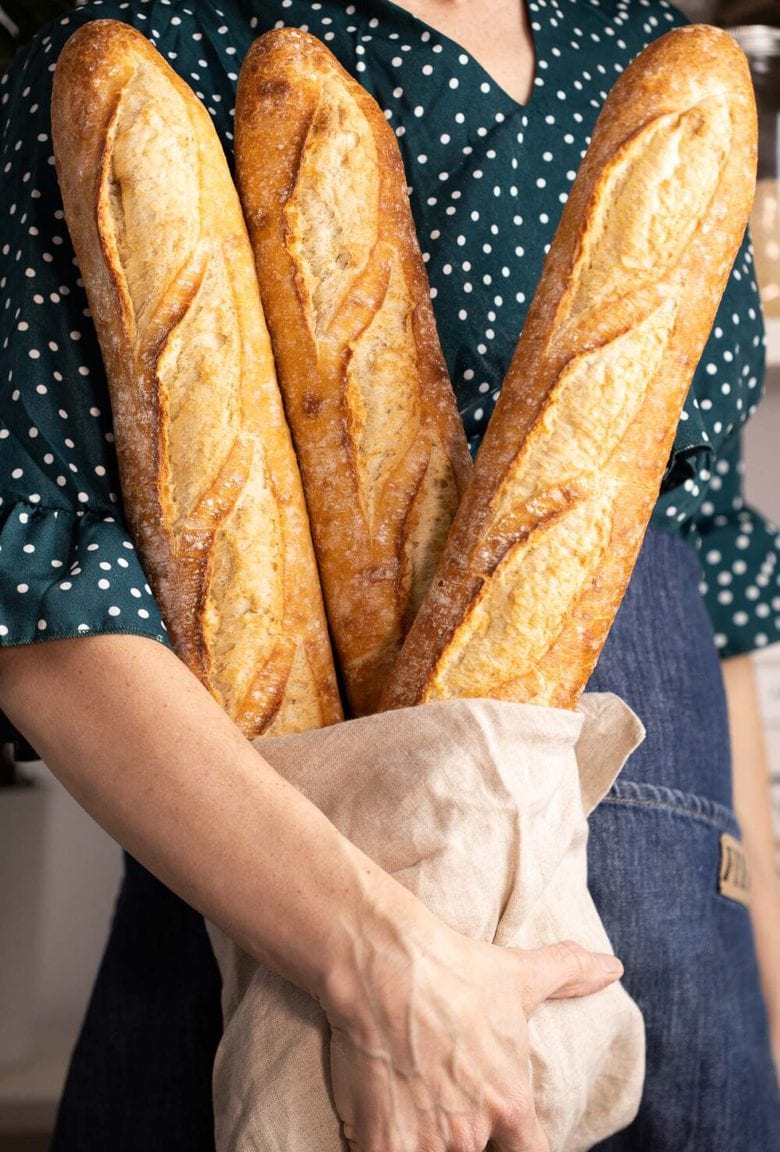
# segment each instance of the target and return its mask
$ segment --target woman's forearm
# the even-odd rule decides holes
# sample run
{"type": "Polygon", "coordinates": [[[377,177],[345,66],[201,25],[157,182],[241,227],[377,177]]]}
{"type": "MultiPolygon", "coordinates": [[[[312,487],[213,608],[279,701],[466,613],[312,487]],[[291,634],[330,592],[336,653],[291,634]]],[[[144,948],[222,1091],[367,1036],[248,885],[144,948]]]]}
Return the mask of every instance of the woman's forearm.
{"type": "Polygon", "coordinates": [[[168,885],[216,923],[252,955],[321,999],[324,980],[352,964],[364,930],[380,937],[399,913],[406,919],[428,915],[418,902],[368,860],[310,803],[267,764],[197,680],[171,652],[151,639],[118,635],[55,641],[0,651],[0,705],[79,803],[121,844],[168,885]],[[385,920],[382,912],[386,901],[394,906],[385,920]]]}
{"type": "Polygon", "coordinates": [[[743,843],[752,878],[751,915],[762,982],[772,1030],[776,1061],[780,1072],[780,881],[777,874],[767,758],[751,656],[739,656],[724,661],[723,667],[727,696],[732,745],[734,806],[741,827],[743,843]]]}

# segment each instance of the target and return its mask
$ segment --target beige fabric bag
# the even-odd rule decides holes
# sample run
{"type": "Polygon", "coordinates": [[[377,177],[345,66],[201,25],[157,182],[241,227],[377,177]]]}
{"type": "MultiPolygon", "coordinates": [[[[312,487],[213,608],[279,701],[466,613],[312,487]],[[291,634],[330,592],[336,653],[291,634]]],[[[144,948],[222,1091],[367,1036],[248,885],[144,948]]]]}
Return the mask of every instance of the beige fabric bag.
{"type": "MultiPolygon", "coordinates": [[[[281,774],[308,796],[348,838],[414,892],[449,925],[465,934],[502,945],[532,948],[570,937],[595,950],[612,950],[586,886],[586,816],[603,796],[644,733],[638,719],[616,696],[585,695],[578,712],[486,700],[455,700],[376,715],[300,735],[259,740],[255,746],[281,774]]],[[[222,974],[225,1030],[216,1059],[214,1077],[216,1152],[342,1152],[346,1147],[329,1091],[329,1031],[324,1013],[306,994],[261,967],[212,926],[208,927],[222,974]]],[[[644,1073],[644,1031],[640,1011],[618,983],[589,997],[545,1002],[530,1020],[533,1084],[538,1113],[553,1152],[582,1151],[629,1123],[638,1109],[644,1073]]]]}

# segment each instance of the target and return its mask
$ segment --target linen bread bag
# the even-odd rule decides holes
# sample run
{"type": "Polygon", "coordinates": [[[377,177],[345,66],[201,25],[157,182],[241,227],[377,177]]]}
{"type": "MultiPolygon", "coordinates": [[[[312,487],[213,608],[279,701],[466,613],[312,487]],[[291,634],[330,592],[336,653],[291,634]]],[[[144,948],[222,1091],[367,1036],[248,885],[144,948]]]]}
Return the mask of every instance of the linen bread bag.
{"type": "MultiPolygon", "coordinates": [[[[451,700],[355,719],[320,731],[257,740],[258,752],[319,807],[344,834],[458,932],[503,946],[533,949],[568,938],[600,953],[613,951],[587,887],[587,814],[601,798],[644,733],[638,719],[616,696],[586,695],[578,712],[493,700],[451,700]]],[[[213,1078],[216,1152],[346,1152],[347,1146],[330,1090],[330,1030],[324,1012],[309,996],[254,961],[211,924],[208,930],[221,971],[224,1030],[215,1061],[213,1078]]],[[[545,1001],[529,1019],[530,1066],[536,1112],[552,1152],[583,1151],[630,1123],[639,1107],[644,1075],[644,1027],[639,1009],[618,982],[588,997],[545,1001]]]]}
{"type": "MultiPolygon", "coordinates": [[[[258,744],[262,754],[312,797],[343,830],[454,924],[500,943],[534,946],[566,935],[603,949],[605,937],[586,890],[584,808],[594,803],[637,738],[637,723],[614,701],[588,702],[579,743],[582,787],[573,750],[584,717],[556,709],[463,700],[412,709],[258,744]],[[440,849],[453,857],[442,875],[436,866],[440,849]],[[405,771],[396,769],[400,749],[405,771]]],[[[290,986],[263,971],[216,931],[213,937],[223,973],[226,1028],[214,1075],[219,1148],[336,1148],[344,1146],[327,1087],[327,1023],[317,1008],[290,986]]],[[[586,1147],[629,1121],[640,1099],[642,1055],[641,1020],[624,991],[616,987],[580,1002],[558,1002],[532,1020],[533,1069],[538,1112],[554,1148],[586,1147]]],[[[106,221],[89,196],[79,218],[79,191],[89,187],[89,160],[73,178],[72,136],[58,154],[66,213],[75,241],[80,228],[100,242],[77,250],[89,291],[105,310],[95,316],[113,391],[152,390],[152,413],[163,396],[181,386],[185,406],[193,375],[161,381],[138,351],[144,344],[130,325],[116,335],[117,296],[100,290],[134,265],[133,247],[112,248],[101,231],[106,221]],[[108,246],[110,273],[99,263],[108,246]]],[[[154,52],[123,39],[97,47],[87,37],[72,50],[71,76],[63,69],[60,97],[55,89],[55,149],[57,145],[57,99],[67,110],[68,82],[79,92],[77,49],[90,55],[93,101],[107,100],[113,117],[140,74],[149,73],[154,52]],[[128,68],[122,57],[138,50],[145,66],[128,68]]],[[[168,567],[190,540],[182,538],[160,563],[160,587],[171,591],[170,611],[203,628],[189,582],[168,567]]],[[[137,425],[129,452],[166,460],[167,443],[152,419],[137,425]]],[[[135,211],[144,212],[144,187],[121,164],[111,172],[124,214],[126,195],[138,198],[135,211]]],[[[238,623],[228,624],[213,612],[212,645],[227,655],[241,631],[241,603],[237,597],[238,623]]],[[[133,463],[122,474],[125,500],[148,510],[148,496],[133,486],[133,463]]],[[[141,531],[157,518],[142,516],[138,540],[153,578],[159,553],[141,531]]],[[[289,722],[290,729],[318,725],[317,710],[307,710],[304,686],[301,707],[289,722]]],[[[209,435],[213,415],[203,403],[189,427],[192,435],[209,435]]],[[[123,143],[152,111],[148,97],[139,101],[142,113],[124,122],[123,143]]],[[[247,694],[222,692],[222,702],[237,720],[236,706],[247,694]]],[[[194,546],[209,555],[217,536],[202,532],[194,546]]],[[[288,724],[278,706],[271,719],[274,732],[288,724]]],[[[267,663],[268,646],[260,628],[254,638],[267,663]]],[[[98,140],[106,140],[106,120],[97,117],[98,140]]],[[[160,473],[140,472],[159,491],[160,473]]],[[[184,84],[175,81],[176,97],[189,101],[184,84]]],[[[145,140],[147,153],[155,154],[154,130],[145,140]]],[[[197,330],[214,333],[213,317],[197,330]]],[[[79,144],[93,160],[88,140],[79,144]]],[[[146,297],[143,275],[138,299],[146,297]]]]}

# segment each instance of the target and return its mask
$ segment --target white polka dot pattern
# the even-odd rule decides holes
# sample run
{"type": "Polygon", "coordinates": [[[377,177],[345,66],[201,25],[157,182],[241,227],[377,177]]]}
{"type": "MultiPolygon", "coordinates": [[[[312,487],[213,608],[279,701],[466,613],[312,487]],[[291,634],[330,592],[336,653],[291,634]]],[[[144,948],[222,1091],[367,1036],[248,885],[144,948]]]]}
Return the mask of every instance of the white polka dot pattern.
{"type": "MultiPolygon", "coordinates": [[[[69,33],[88,19],[110,16],[132,23],[144,32],[203,100],[231,159],[234,95],[239,65],[252,39],[272,26],[297,25],[319,36],[380,103],[400,142],[441,340],[473,451],[490,416],[567,195],[606,92],[637,50],[682,19],[662,0],[528,0],[537,61],[532,98],[521,107],[458,45],[385,0],[345,4],[336,0],[224,0],[217,6],[177,0],[95,0],[53,26],[24,52],[2,80],[0,102],[8,120],[3,142],[0,211],[6,223],[0,284],[0,643],[22,643],[45,637],[107,631],[135,631],[164,640],[163,626],[123,524],[108,400],[100,357],[63,216],[52,163],[48,113],[52,65],[69,33]]],[[[750,247],[744,244],[687,402],[653,523],[688,536],[700,552],[704,574],[702,587],[723,653],[742,651],[780,639],[778,532],[741,503],[737,433],[757,404],[763,372],[763,346],[750,247]]]]}

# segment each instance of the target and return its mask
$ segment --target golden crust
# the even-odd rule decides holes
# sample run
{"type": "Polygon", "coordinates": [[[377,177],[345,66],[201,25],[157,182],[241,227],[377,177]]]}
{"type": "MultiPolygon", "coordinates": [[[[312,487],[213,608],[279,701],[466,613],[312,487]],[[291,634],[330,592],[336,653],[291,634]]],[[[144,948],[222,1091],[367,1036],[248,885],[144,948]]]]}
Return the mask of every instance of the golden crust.
{"type": "Polygon", "coordinates": [[[288,416],[301,469],[330,624],[352,711],[359,715],[374,711],[385,679],[431,576],[470,469],[466,442],[436,334],[427,282],[410,212],[402,163],[393,132],[376,104],[315,38],[292,28],[268,33],[253,44],[240,72],[236,114],[237,177],[288,416]]]}
{"type": "Polygon", "coordinates": [[[341,713],[301,485],[277,385],[246,229],[221,147],[206,110],[141,33],[117,21],[101,20],[83,26],[67,41],[55,71],[52,106],[53,143],[64,208],[102,349],[109,384],[126,514],[177,653],[206,685],[250,739],[267,731],[293,731],[335,722],[341,713]]]}
{"type": "Polygon", "coordinates": [[[573,708],[596,662],[629,579],[659,489],[684,400],[745,229],[753,195],[756,152],[755,109],[746,59],[728,35],[706,25],[674,30],[646,49],[618,80],[603,109],[543,269],[542,277],[438,570],[385,690],[381,707],[392,708],[449,696],[481,695],[573,708]]]}

